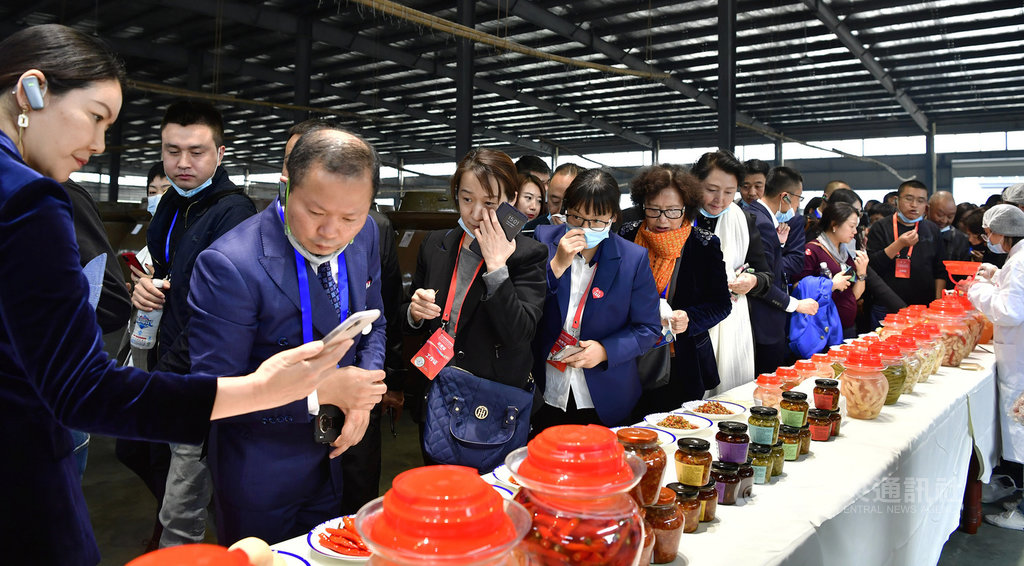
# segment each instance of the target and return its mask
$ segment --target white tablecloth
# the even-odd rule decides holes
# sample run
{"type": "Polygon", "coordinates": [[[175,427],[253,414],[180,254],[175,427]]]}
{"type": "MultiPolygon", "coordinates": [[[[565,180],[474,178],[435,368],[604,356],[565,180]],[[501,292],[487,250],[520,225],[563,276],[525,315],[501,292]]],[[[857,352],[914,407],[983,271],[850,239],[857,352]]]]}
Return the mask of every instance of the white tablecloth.
{"type": "MultiPolygon", "coordinates": [[[[719,506],[716,521],[701,524],[697,532],[683,535],[676,563],[696,566],[725,564],[890,565],[935,565],[946,539],[958,526],[971,449],[978,451],[984,481],[998,461],[998,425],[995,395],[994,356],[977,350],[964,361],[981,364],[981,372],[946,368],[885,409],[877,420],[863,421],[844,417],[840,436],[827,442],[812,442],[811,454],[784,465],[784,474],[767,485],[754,485],[754,496],[733,506],[719,506]]],[[[272,546],[299,555],[314,565],[340,565],[338,560],[320,556],[309,548],[304,535],[272,546]]],[[[726,392],[719,397],[751,405],[753,383],[726,392]]],[[[666,470],[665,483],[673,481],[672,457],[675,446],[665,446],[671,466],[666,470]]],[[[715,456],[713,429],[697,435],[711,440],[715,456]]]]}

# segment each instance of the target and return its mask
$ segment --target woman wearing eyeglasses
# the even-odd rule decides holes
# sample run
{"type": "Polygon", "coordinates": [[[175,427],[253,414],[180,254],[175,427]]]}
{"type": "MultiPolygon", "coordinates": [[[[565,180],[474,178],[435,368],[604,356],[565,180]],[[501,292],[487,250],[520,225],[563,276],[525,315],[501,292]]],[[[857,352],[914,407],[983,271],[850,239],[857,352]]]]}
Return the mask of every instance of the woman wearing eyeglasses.
{"type": "Polygon", "coordinates": [[[697,178],[678,166],[658,165],[643,170],[632,182],[631,198],[643,211],[645,218],[641,223],[624,226],[623,236],[646,248],[659,295],[667,306],[662,310],[671,312],[669,319],[674,342],[664,340],[645,357],[641,369],[654,375],[640,376],[647,387],[634,413],[638,419],[646,414],[677,409],[683,402],[703,398],[705,391],[720,385],[719,371],[708,330],[724,320],[733,309],[719,240],[712,232],[692,225],[701,203],[701,186],[697,178]]]}
{"type": "Polygon", "coordinates": [[[642,392],[636,360],[659,340],[661,327],[658,296],[645,250],[610,232],[611,225],[620,213],[618,183],[607,173],[596,169],[581,172],[566,189],[562,205],[566,225],[537,226],[535,238],[548,247],[547,298],[534,346],[534,377],[542,376],[544,404],[533,418],[533,434],[557,424],[601,424],[613,426],[625,423],[642,392]]]}

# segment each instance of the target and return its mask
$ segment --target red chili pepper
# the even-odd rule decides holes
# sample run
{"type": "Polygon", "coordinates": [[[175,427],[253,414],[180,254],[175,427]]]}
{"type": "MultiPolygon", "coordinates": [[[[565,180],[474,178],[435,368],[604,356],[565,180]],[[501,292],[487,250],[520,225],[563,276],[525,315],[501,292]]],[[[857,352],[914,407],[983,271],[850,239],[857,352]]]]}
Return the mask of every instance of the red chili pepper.
{"type": "Polygon", "coordinates": [[[344,528],[354,533],[357,533],[355,526],[354,519],[351,517],[345,516],[347,517],[343,517],[344,528]]]}

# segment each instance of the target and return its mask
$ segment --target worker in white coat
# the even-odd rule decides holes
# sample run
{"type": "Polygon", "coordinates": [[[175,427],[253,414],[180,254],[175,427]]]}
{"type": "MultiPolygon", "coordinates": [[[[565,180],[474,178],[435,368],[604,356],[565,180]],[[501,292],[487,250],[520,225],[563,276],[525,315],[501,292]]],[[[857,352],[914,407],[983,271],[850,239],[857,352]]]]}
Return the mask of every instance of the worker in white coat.
{"type": "MultiPolygon", "coordinates": [[[[1008,253],[1008,257],[1001,270],[990,264],[982,264],[973,283],[968,288],[968,299],[994,324],[994,342],[996,365],[997,392],[1002,440],[1002,456],[1004,460],[1024,463],[1024,418],[1020,400],[1024,391],[1024,211],[1013,205],[999,204],[986,211],[983,218],[983,227],[988,237],[988,247],[997,253],[1008,253]]],[[[1005,503],[1006,511],[1000,514],[985,516],[986,521],[1000,527],[1024,531],[1024,500],[1005,503]]]]}

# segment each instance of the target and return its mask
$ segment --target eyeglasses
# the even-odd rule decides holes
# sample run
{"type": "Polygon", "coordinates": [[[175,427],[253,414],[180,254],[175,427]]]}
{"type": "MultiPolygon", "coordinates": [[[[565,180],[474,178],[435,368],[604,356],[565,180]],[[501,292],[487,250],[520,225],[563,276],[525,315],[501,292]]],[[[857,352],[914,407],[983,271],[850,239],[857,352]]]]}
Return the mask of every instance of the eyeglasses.
{"type": "Polygon", "coordinates": [[[652,219],[656,219],[663,215],[668,219],[678,219],[683,216],[684,210],[682,209],[661,209],[644,207],[644,212],[646,217],[652,219]]]}
{"type": "Polygon", "coordinates": [[[591,219],[587,219],[572,213],[567,213],[566,216],[568,221],[575,226],[582,227],[586,226],[593,229],[602,230],[609,226],[612,222],[609,220],[591,219]]]}
{"type": "Polygon", "coordinates": [[[909,194],[906,194],[899,198],[910,205],[915,203],[923,205],[927,204],[927,199],[923,197],[915,197],[909,194]]]}

